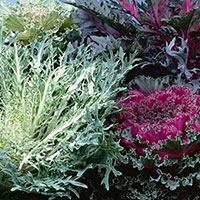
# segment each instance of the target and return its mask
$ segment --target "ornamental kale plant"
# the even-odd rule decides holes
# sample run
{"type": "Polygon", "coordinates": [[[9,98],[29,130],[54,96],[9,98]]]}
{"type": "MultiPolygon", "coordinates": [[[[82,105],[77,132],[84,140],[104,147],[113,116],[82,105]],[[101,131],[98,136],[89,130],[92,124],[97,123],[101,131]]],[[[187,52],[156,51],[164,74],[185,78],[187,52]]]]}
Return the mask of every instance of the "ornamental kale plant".
{"type": "Polygon", "coordinates": [[[88,186],[87,181],[84,177],[86,171],[97,169],[101,175],[101,183],[108,191],[111,175],[118,176],[121,174],[115,167],[121,148],[118,143],[112,140],[112,129],[113,125],[107,123],[107,119],[117,103],[114,100],[117,94],[125,89],[121,84],[126,73],[134,67],[137,60],[134,53],[129,59],[125,58],[125,54],[121,48],[115,55],[111,50],[109,54],[100,57],[96,57],[93,53],[89,51],[89,47],[80,46],[74,55],[75,50],[70,43],[67,46],[65,53],[60,53],[59,62],[59,66],[55,69],[54,65],[57,60],[57,49],[53,47],[52,41],[47,38],[41,42],[36,41],[26,46],[22,46],[17,43],[17,36],[13,37],[11,33],[3,37],[3,27],[0,32],[0,113],[0,187],[13,191],[22,191],[26,193],[36,193],[46,195],[52,199],[58,197],[73,198],[80,197],[81,189],[86,189],[88,186]],[[47,55],[46,59],[42,58],[47,55]]]}
{"type": "Polygon", "coordinates": [[[110,48],[116,51],[121,46],[125,50],[129,47],[129,51],[133,50],[134,43],[136,36],[136,31],[134,23],[134,20],[132,16],[122,11],[122,8],[118,6],[118,4],[114,5],[108,0],[77,0],[73,1],[61,0],[63,2],[74,6],[78,8],[72,13],[73,23],[78,24],[79,28],[78,29],[81,33],[82,39],[81,43],[88,44],[92,43],[91,47],[93,51],[94,51],[98,54],[110,48]]]}
{"type": "MultiPolygon", "coordinates": [[[[150,94],[146,94],[136,89],[129,92],[127,96],[120,99],[118,105],[119,111],[117,128],[119,135],[120,144],[125,148],[125,153],[129,159],[129,164],[134,168],[140,170],[136,173],[141,174],[134,180],[135,184],[138,180],[144,194],[148,196],[148,192],[145,193],[144,183],[146,180],[146,184],[153,184],[158,183],[157,190],[163,190],[163,196],[167,197],[167,193],[164,189],[168,188],[171,193],[177,197],[174,191],[182,191],[180,190],[188,191],[188,186],[193,186],[197,183],[197,189],[199,192],[199,170],[200,130],[200,114],[199,110],[200,102],[200,95],[193,94],[191,88],[179,85],[174,85],[162,90],[154,91],[150,94]],[[150,173],[149,169],[153,170],[150,173]]],[[[138,186],[131,185],[136,189],[138,186]]]]}
{"type": "MultiPolygon", "coordinates": [[[[159,71],[158,76],[163,75],[161,71],[165,71],[164,75],[181,73],[185,79],[192,83],[195,91],[199,88],[199,56],[200,43],[199,38],[200,22],[199,1],[183,0],[176,1],[170,0],[148,0],[138,3],[138,1],[130,0],[94,1],[81,1],[77,0],[73,2],[63,0],[61,1],[73,5],[79,8],[73,14],[74,23],[78,24],[82,35],[82,43],[92,43],[92,49],[96,51],[97,54],[108,49],[108,48],[117,49],[122,46],[127,53],[131,51],[132,46],[136,45],[141,51],[140,55],[146,63],[143,68],[138,68],[141,72],[140,76],[146,74],[145,71],[153,71],[153,73],[147,73],[155,78],[156,70],[159,71]]],[[[133,73],[134,76],[138,74],[133,73]]]]}
{"type": "Polygon", "coordinates": [[[125,9],[138,20],[139,24],[138,28],[144,33],[146,39],[148,39],[150,45],[152,45],[157,48],[157,51],[154,51],[154,54],[162,53],[162,57],[158,60],[165,60],[164,62],[166,67],[174,69],[178,69],[177,73],[182,73],[187,80],[191,81],[194,86],[196,92],[199,87],[199,74],[200,56],[199,52],[200,48],[200,41],[199,37],[200,27],[200,4],[198,0],[185,0],[181,1],[163,0],[146,0],[144,4],[138,6],[137,1],[129,1],[121,0],[117,0],[122,6],[125,9]]]}
{"type": "MultiPolygon", "coordinates": [[[[139,146],[136,144],[134,144],[134,139],[139,137],[142,142],[148,142],[148,147],[155,148],[157,154],[162,158],[166,155],[173,157],[180,157],[184,154],[188,155],[199,147],[199,143],[198,143],[191,147],[187,145],[188,139],[187,132],[194,129],[196,135],[200,132],[199,115],[200,96],[192,94],[189,88],[185,89],[181,86],[173,86],[167,88],[163,91],[158,91],[153,93],[149,95],[145,95],[137,90],[130,91],[127,99],[119,103],[118,107],[126,110],[124,112],[120,113],[119,122],[120,139],[121,139],[123,145],[129,145],[137,150],[140,154],[145,155],[144,151],[145,147],[139,146]],[[181,136],[182,143],[185,144],[182,148],[178,150],[180,151],[177,155],[177,151],[169,153],[170,152],[162,152],[162,148],[159,143],[161,140],[164,144],[169,139],[174,140],[177,136],[181,136]],[[123,138],[123,131],[130,127],[130,132],[125,132],[125,134],[129,134],[130,140],[123,138]],[[133,141],[130,141],[132,137],[133,141]]],[[[148,148],[149,152],[152,150],[148,148]]]]}
{"type": "Polygon", "coordinates": [[[26,45],[36,40],[40,41],[44,39],[47,34],[51,37],[57,39],[61,37],[66,32],[72,31],[75,27],[73,26],[72,19],[70,16],[70,12],[72,8],[68,5],[64,5],[62,6],[57,2],[51,0],[47,2],[48,1],[42,0],[29,0],[25,1],[23,0],[19,0],[13,5],[2,2],[0,4],[0,20],[4,25],[4,32],[5,34],[11,31],[18,34],[18,40],[22,44],[26,45]]]}

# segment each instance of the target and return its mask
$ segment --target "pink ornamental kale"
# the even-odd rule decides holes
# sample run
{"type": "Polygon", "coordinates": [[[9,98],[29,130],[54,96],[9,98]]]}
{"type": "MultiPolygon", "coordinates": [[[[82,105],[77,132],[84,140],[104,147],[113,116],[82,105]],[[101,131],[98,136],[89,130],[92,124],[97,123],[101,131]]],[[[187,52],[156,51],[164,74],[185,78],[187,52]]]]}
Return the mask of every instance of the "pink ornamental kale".
{"type": "Polygon", "coordinates": [[[140,155],[145,155],[145,149],[154,152],[153,155],[158,154],[162,159],[166,155],[175,158],[180,158],[183,154],[188,155],[197,150],[200,146],[198,141],[193,144],[189,144],[188,132],[192,132],[195,135],[199,135],[200,131],[200,125],[198,121],[199,117],[200,95],[192,94],[191,90],[182,86],[174,86],[166,88],[164,91],[158,91],[148,95],[146,95],[137,90],[130,91],[129,95],[126,99],[122,99],[118,105],[118,107],[125,110],[119,114],[118,123],[119,121],[118,129],[120,133],[121,144],[124,146],[129,146],[135,148],[140,155]],[[166,147],[169,140],[176,141],[177,136],[181,138],[180,144],[176,148],[172,147],[166,147]],[[145,141],[148,145],[144,146],[145,141]],[[140,142],[137,142],[139,137],[140,142]]]}

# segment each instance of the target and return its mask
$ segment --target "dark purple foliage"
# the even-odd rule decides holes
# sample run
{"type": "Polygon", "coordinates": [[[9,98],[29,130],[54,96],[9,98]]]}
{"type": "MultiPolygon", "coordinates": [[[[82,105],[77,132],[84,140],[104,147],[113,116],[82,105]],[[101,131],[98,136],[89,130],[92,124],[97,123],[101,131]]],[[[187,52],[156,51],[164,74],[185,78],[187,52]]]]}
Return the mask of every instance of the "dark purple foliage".
{"type": "Polygon", "coordinates": [[[184,75],[186,79],[191,81],[194,86],[196,91],[199,87],[200,77],[199,69],[200,63],[200,2],[197,0],[185,0],[181,1],[163,0],[145,0],[146,4],[143,4],[139,10],[136,1],[132,1],[132,3],[128,3],[124,0],[118,0],[122,6],[130,12],[140,23],[139,29],[144,33],[149,40],[150,44],[160,49],[164,49],[167,43],[167,47],[165,52],[165,56],[169,62],[167,64],[168,67],[177,66],[177,69],[182,69],[181,71],[184,75]]]}

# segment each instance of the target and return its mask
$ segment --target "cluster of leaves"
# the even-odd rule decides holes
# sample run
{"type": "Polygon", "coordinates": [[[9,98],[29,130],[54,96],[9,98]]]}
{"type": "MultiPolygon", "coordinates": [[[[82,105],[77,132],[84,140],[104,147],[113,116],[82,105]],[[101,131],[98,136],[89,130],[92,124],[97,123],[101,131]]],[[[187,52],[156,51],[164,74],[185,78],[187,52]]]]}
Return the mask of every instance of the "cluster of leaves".
{"type": "Polygon", "coordinates": [[[96,51],[97,54],[108,49],[109,48],[116,49],[120,46],[124,48],[128,54],[131,50],[133,44],[140,48],[143,59],[148,61],[145,65],[146,71],[139,69],[141,71],[145,71],[140,75],[144,75],[147,70],[152,71],[151,76],[155,76],[157,70],[159,69],[158,76],[162,75],[164,70],[164,75],[168,74],[181,73],[185,79],[191,81],[194,86],[195,92],[199,87],[199,52],[200,46],[199,33],[200,27],[199,14],[199,1],[183,0],[185,1],[161,0],[148,0],[139,2],[132,0],[117,0],[83,1],[75,0],[75,2],[62,0],[61,1],[79,8],[73,14],[74,23],[78,24],[82,35],[82,42],[87,44],[93,42],[92,48],[96,51]]]}
{"type": "MultiPolygon", "coordinates": [[[[127,162],[131,167],[123,166],[121,171],[124,175],[123,179],[119,177],[113,180],[113,186],[122,191],[127,191],[122,193],[122,199],[149,199],[153,200],[162,199],[192,199],[199,199],[199,194],[200,190],[199,183],[199,152],[197,151],[191,156],[184,156],[179,159],[165,157],[164,162],[165,163],[159,164],[159,158],[154,157],[153,160],[151,153],[147,153],[146,157],[140,156],[139,157],[133,148],[127,155],[128,159],[127,162]],[[147,159],[151,162],[156,162],[156,168],[148,169],[144,169],[143,166],[147,159]]],[[[172,149],[179,148],[181,147],[179,138],[176,141],[167,143],[168,147],[170,148],[167,150],[172,152],[172,149]]],[[[177,152],[173,151],[173,153],[179,153],[177,152]]]]}
{"type": "Polygon", "coordinates": [[[124,0],[119,0],[120,4],[127,10],[136,18],[138,19],[139,23],[138,29],[144,33],[144,37],[149,41],[150,46],[154,45],[153,46],[157,48],[157,52],[154,50],[153,54],[162,53],[160,54],[164,55],[159,58],[160,61],[164,59],[163,65],[174,70],[179,73],[183,74],[184,78],[192,82],[195,91],[199,89],[199,67],[200,61],[199,57],[200,43],[199,35],[200,29],[200,5],[198,0],[191,1],[191,0],[174,1],[172,0],[146,0],[144,4],[138,6],[134,0],[128,3],[124,0]]]}
{"type": "Polygon", "coordinates": [[[93,43],[92,48],[98,54],[109,49],[117,50],[121,46],[124,50],[128,48],[129,51],[133,50],[133,43],[136,37],[136,29],[134,23],[134,18],[130,15],[128,13],[124,13],[119,5],[115,4],[108,0],[75,0],[74,2],[63,0],[61,1],[65,3],[72,5],[78,8],[73,12],[72,17],[74,23],[79,25],[78,31],[80,29],[82,38],[81,43],[88,44],[92,42],[93,43]]]}
{"type": "MultiPolygon", "coordinates": [[[[42,41],[47,34],[52,38],[54,38],[57,40],[62,36],[67,34],[72,33],[75,28],[73,25],[72,20],[70,13],[72,9],[69,5],[62,5],[52,0],[48,1],[42,0],[27,0],[29,1],[22,0],[18,0],[13,6],[7,3],[1,2],[0,5],[0,20],[4,25],[4,30],[5,34],[11,31],[18,34],[17,38],[22,44],[27,45],[35,40],[42,41]]],[[[70,37],[67,38],[70,39],[70,37]]]]}
{"type": "Polygon", "coordinates": [[[3,28],[1,29],[0,52],[0,92],[1,99],[0,116],[0,168],[1,186],[10,188],[13,191],[17,190],[28,192],[50,195],[52,199],[56,197],[65,197],[72,198],[73,194],[79,197],[80,188],[88,188],[84,183],[84,173],[89,169],[97,168],[103,174],[101,183],[109,190],[109,180],[110,174],[117,176],[121,174],[115,168],[116,163],[122,149],[117,142],[112,139],[112,125],[107,123],[107,118],[110,114],[115,106],[115,96],[121,91],[125,89],[120,85],[126,73],[133,68],[136,61],[134,53],[129,59],[125,58],[125,54],[121,48],[114,56],[112,51],[107,55],[96,58],[94,54],[89,52],[89,48],[83,46],[79,47],[75,55],[75,50],[69,42],[65,53],[60,54],[58,66],[55,70],[54,64],[57,54],[55,49],[52,44],[52,40],[46,39],[41,42],[35,42],[25,47],[16,44],[17,36],[13,38],[9,35],[3,37],[3,28]],[[48,58],[44,59],[42,58],[48,54],[48,58]],[[5,45],[9,41],[10,46],[5,45]]]}

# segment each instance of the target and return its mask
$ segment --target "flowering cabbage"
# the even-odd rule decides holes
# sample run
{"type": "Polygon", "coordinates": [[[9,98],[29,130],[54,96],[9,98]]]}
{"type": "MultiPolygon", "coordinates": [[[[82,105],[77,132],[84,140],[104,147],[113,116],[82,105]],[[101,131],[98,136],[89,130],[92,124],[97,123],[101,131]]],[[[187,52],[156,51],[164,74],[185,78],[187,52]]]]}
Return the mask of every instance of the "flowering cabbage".
{"type": "Polygon", "coordinates": [[[150,152],[153,157],[158,154],[161,161],[163,160],[166,155],[172,158],[179,158],[185,155],[189,155],[200,147],[200,141],[190,142],[190,135],[199,135],[200,129],[200,124],[198,121],[199,115],[200,95],[194,94],[191,92],[190,88],[185,88],[182,86],[171,86],[162,91],[153,92],[152,94],[146,95],[137,90],[130,91],[128,97],[120,100],[118,107],[122,109],[123,111],[119,113],[118,123],[117,127],[120,133],[119,139],[121,140],[121,144],[126,147],[128,146],[135,148],[140,155],[146,155],[146,152],[150,152]],[[179,143],[177,140],[179,137],[179,143]]]}
{"type": "Polygon", "coordinates": [[[191,82],[194,88],[194,92],[200,89],[200,72],[199,68],[200,64],[200,36],[199,38],[200,30],[200,0],[180,0],[176,1],[168,0],[146,0],[144,4],[137,4],[137,1],[129,0],[116,0],[124,9],[128,11],[136,18],[139,23],[139,30],[144,33],[145,38],[150,42],[149,44],[153,46],[149,52],[150,55],[146,54],[145,57],[148,61],[147,67],[148,69],[151,62],[156,69],[158,67],[153,64],[156,62],[166,65],[166,68],[170,71],[174,73],[181,73],[185,79],[191,82]]]}

